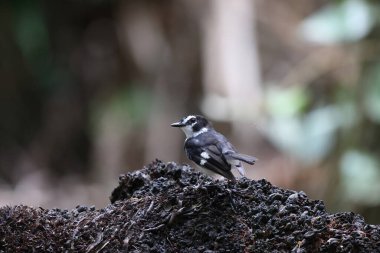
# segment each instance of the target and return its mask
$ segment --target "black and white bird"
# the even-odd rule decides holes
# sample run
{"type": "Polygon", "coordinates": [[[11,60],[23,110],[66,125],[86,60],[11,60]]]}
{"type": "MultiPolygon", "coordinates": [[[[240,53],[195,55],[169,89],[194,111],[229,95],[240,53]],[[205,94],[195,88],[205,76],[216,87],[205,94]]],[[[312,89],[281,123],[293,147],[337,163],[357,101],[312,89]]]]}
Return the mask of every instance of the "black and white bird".
{"type": "Polygon", "coordinates": [[[214,130],[210,122],[202,116],[198,115],[190,115],[183,118],[179,121],[171,124],[172,127],[178,127],[182,129],[186,136],[184,147],[187,157],[201,167],[223,176],[228,179],[235,181],[235,177],[231,171],[232,168],[236,168],[242,177],[245,175],[244,168],[241,162],[244,162],[252,165],[256,162],[257,158],[251,156],[238,153],[231,143],[227,140],[225,136],[214,130]]]}

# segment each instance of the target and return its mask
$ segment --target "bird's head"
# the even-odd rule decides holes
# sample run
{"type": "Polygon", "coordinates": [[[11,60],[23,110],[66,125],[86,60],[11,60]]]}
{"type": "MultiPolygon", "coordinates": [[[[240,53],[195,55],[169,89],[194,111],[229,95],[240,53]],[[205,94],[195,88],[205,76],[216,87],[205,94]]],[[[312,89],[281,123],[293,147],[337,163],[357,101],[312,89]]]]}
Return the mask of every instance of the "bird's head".
{"type": "Polygon", "coordinates": [[[184,132],[187,138],[194,137],[202,133],[207,132],[210,128],[211,130],[212,126],[208,121],[207,119],[202,116],[198,115],[191,115],[184,117],[179,121],[171,124],[172,127],[180,127],[184,132]]]}

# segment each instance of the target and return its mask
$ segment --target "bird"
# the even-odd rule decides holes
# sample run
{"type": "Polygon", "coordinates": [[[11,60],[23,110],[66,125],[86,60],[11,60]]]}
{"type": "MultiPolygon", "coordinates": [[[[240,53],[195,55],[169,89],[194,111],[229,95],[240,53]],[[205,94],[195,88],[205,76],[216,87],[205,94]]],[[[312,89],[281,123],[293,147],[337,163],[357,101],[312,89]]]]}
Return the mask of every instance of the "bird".
{"type": "Polygon", "coordinates": [[[181,128],[185,134],[186,138],[184,144],[184,149],[188,158],[202,168],[220,175],[232,181],[237,181],[231,170],[232,168],[236,168],[241,176],[245,176],[245,171],[242,162],[252,165],[257,161],[257,158],[252,156],[238,153],[233,145],[229,142],[225,136],[215,130],[210,122],[203,115],[189,115],[170,125],[173,127],[181,128]]]}

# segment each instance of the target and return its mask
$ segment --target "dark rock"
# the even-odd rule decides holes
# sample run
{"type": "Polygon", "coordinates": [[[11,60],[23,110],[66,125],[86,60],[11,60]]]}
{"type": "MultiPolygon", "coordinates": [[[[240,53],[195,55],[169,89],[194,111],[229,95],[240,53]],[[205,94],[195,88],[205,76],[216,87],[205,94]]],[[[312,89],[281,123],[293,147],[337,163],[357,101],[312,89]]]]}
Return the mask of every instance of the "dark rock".
{"type": "Polygon", "coordinates": [[[366,224],[362,216],[352,213],[343,213],[331,214],[327,213],[323,201],[308,199],[305,193],[286,190],[273,186],[266,180],[255,181],[244,178],[235,182],[216,180],[194,171],[191,167],[177,165],[173,163],[163,163],[157,160],[142,170],[120,176],[118,185],[111,194],[111,204],[97,211],[94,206],[88,207],[79,205],[71,211],[56,209],[49,210],[24,206],[4,207],[0,208],[0,252],[186,252],[365,252],[380,252],[380,226],[366,224]]]}

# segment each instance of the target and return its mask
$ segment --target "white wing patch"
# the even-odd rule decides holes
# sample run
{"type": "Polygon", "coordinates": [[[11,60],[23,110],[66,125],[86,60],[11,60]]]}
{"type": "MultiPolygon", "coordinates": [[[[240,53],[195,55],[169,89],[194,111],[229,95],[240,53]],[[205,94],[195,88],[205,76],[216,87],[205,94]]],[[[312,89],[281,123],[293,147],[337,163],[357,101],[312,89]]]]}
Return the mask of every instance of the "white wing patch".
{"type": "Polygon", "coordinates": [[[200,160],[200,165],[202,166],[207,163],[207,161],[203,159],[200,160]]]}
{"type": "Polygon", "coordinates": [[[208,153],[207,152],[203,152],[200,154],[202,158],[209,159],[210,157],[208,153]]]}

